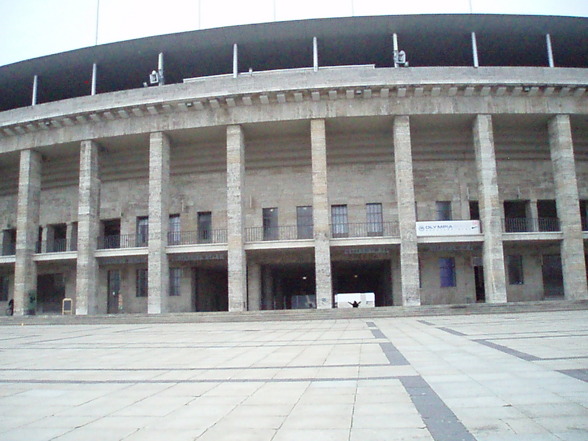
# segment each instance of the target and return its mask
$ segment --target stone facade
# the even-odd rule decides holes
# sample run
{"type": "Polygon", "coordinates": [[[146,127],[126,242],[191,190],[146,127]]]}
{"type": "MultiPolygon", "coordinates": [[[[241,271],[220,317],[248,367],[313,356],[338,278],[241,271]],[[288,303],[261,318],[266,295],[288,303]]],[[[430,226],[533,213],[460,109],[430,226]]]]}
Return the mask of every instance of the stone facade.
{"type": "Polygon", "coordinates": [[[305,308],[332,308],[336,293],[375,292],[377,306],[529,301],[561,296],[571,299],[588,299],[584,243],[588,238],[588,127],[587,68],[380,68],[358,66],[321,69],[230,75],[140,90],[125,90],[0,112],[0,222],[2,302],[14,297],[16,315],[27,312],[29,294],[34,293],[38,313],[59,312],[62,298],[72,298],[76,314],[138,313],[305,308]],[[471,231],[453,230],[472,224],[471,231]],[[520,86],[522,79],[530,85],[523,91],[520,86]]]}

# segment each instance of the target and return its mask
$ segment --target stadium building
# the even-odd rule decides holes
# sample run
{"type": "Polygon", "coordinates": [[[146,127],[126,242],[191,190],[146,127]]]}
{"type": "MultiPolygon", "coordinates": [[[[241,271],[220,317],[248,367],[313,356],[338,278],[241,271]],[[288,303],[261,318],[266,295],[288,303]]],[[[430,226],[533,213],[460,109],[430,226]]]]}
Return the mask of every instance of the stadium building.
{"type": "Polygon", "coordinates": [[[259,24],[188,32],[91,47],[0,67],[0,306],[14,298],[15,314],[61,312],[64,299],[70,299],[75,314],[229,311],[336,307],[335,295],[342,293],[374,293],[375,306],[517,302],[535,300],[588,298],[584,241],[588,239],[588,18],[475,15],[421,15],[340,18],[259,24]]]}

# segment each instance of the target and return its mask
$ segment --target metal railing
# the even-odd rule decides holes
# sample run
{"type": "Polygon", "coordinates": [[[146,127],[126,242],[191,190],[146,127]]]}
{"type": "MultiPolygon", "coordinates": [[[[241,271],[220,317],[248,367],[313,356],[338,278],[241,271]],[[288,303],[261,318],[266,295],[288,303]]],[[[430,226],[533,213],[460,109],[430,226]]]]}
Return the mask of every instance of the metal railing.
{"type": "Polygon", "coordinates": [[[227,243],[227,229],[218,229],[212,230],[189,231],[185,232],[168,232],[168,246],[178,245],[207,244],[207,243],[214,244],[220,244],[227,243]]]}
{"type": "Polygon", "coordinates": [[[103,236],[99,237],[98,242],[98,249],[116,249],[121,248],[144,247],[148,246],[148,238],[143,235],[128,234],[126,235],[115,235],[103,236]]]}
{"type": "Polygon", "coordinates": [[[245,229],[246,242],[267,241],[298,240],[307,239],[313,239],[313,225],[305,225],[303,226],[289,226],[267,227],[249,227],[245,229]]]}
{"type": "Polygon", "coordinates": [[[39,241],[36,243],[36,247],[35,249],[36,253],[50,253],[72,251],[77,251],[77,242],[70,250],[68,247],[68,239],[55,239],[53,240],[48,240],[43,242],[39,241]]]}
{"type": "Polygon", "coordinates": [[[504,218],[504,232],[508,233],[521,232],[555,232],[560,231],[559,219],[555,218],[540,218],[536,219],[532,218],[504,218]]]}
{"type": "Polygon", "coordinates": [[[398,224],[394,222],[371,222],[369,223],[357,223],[335,224],[331,224],[331,238],[350,238],[373,237],[392,237],[399,236],[398,224]]]}

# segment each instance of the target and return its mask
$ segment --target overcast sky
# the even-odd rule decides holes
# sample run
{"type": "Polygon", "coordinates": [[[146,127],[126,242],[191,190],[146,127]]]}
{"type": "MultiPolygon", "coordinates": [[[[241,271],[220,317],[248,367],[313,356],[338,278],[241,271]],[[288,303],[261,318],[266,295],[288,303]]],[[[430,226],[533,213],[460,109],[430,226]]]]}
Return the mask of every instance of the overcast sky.
{"type": "Polygon", "coordinates": [[[36,57],[78,48],[153,35],[240,24],[324,17],[437,13],[491,13],[576,16],[588,17],[588,0],[0,0],[0,66],[36,57]]]}

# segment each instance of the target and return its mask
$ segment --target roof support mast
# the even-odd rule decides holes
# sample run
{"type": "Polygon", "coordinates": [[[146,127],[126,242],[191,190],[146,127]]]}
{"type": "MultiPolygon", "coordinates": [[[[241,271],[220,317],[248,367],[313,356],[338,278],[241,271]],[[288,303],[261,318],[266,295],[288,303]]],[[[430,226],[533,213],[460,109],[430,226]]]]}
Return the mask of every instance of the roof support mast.
{"type": "Polygon", "coordinates": [[[555,67],[553,53],[551,41],[550,34],[546,34],[546,38],[547,52],[548,57],[549,67],[555,67]]]}
{"type": "Polygon", "coordinates": [[[33,83],[32,100],[32,104],[30,105],[34,106],[37,104],[37,100],[38,84],[38,75],[34,75],[33,83]]]}
{"type": "Polygon", "coordinates": [[[233,78],[237,78],[238,76],[238,45],[235,43],[233,46],[233,78]]]}
{"type": "Polygon", "coordinates": [[[471,35],[472,46],[473,64],[474,67],[477,68],[479,67],[478,55],[477,44],[476,36],[475,32],[472,32],[471,35]]]}
{"type": "Polygon", "coordinates": [[[91,95],[96,95],[97,81],[97,64],[95,63],[93,63],[92,71],[91,90],[91,95]]]}
{"type": "Polygon", "coordinates": [[[164,55],[162,51],[160,54],[159,52],[158,63],[158,69],[159,81],[158,85],[160,86],[165,85],[164,68],[164,55]]]}
{"type": "Polygon", "coordinates": [[[399,67],[398,58],[398,54],[399,52],[398,47],[398,43],[397,34],[395,33],[393,33],[393,52],[394,66],[395,68],[399,67]]]}
{"type": "Polygon", "coordinates": [[[313,37],[313,68],[314,72],[318,72],[319,63],[318,58],[318,45],[317,36],[313,37]]]}

